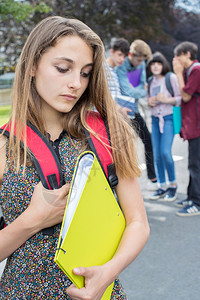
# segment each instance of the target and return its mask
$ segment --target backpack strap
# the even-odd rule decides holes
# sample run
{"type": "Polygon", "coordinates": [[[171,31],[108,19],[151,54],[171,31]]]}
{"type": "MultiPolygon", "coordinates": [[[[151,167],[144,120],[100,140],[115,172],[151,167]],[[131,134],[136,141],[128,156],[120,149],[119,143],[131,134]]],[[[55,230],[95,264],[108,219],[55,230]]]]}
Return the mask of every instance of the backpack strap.
{"type": "MultiPolygon", "coordinates": [[[[39,174],[41,182],[45,188],[50,190],[59,188],[64,184],[64,180],[62,174],[60,162],[53,148],[46,138],[40,133],[35,126],[34,127],[29,121],[26,126],[27,142],[27,146],[33,155],[32,156],[33,161],[36,168],[39,174]]],[[[11,128],[10,124],[6,124],[0,128],[0,133],[4,131],[4,135],[9,137],[11,128]]],[[[42,230],[43,235],[52,235],[54,232],[54,226],[50,227],[42,230]]],[[[22,135],[21,144],[23,147],[23,137],[22,135]]]]}
{"type": "Polygon", "coordinates": [[[171,76],[172,72],[168,72],[167,74],[166,72],[165,78],[165,82],[167,89],[173,98],[174,96],[174,92],[171,82],[171,76]]]}
{"type": "MultiPolygon", "coordinates": [[[[27,136],[27,146],[33,155],[32,159],[36,168],[38,172],[42,183],[45,188],[50,189],[56,189],[60,187],[64,184],[64,180],[62,174],[60,162],[53,148],[47,139],[29,122],[28,122],[26,126],[27,136]]],[[[115,167],[113,162],[112,153],[110,146],[110,136],[108,126],[106,122],[100,116],[98,112],[87,112],[86,121],[88,125],[101,139],[108,147],[106,148],[95,136],[90,133],[85,129],[86,136],[90,147],[97,157],[98,160],[112,189],[118,184],[118,179],[115,172],[115,167]]],[[[0,128],[0,133],[3,132],[5,136],[9,137],[11,128],[10,124],[6,124],[0,128]]],[[[52,235],[54,231],[54,226],[41,230],[44,235],[52,235]]],[[[4,224],[2,219],[0,225],[3,229],[4,224]]],[[[21,143],[23,147],[23,136],[21,143]]]]}
{"type": "Polygon", "coordinates": [[[6,224],[3,217],[1,217],[0,220],[0,230],[1,230],[6,227],[6,224]]]}
{"type": "MultiPolygon", "coordinates": [[[[42,183],[45,188],[50,189],[56,189],[62,186],[64,183],[60,162],[53,148],[49,142],[34,125],[28,122],[26,126],[27,142],[27,146],[31,152],[33,156],[33,161],[36,168],[39,174],[42,183]]],[[[110,136],[108,125],[100,116],[98,112],[87,112],[86,121],[88,125],[100,138],[107,146],[107,148],[93,135],[85,129],[86,136],[88,140],[89,145],[91,149],[95,154],[106,176],[111,187],[113,188],[117,185],[118,181],[115,171],[111,149],[110,136]]],[[[4,131],[5,136],[9,137],[11,128],[10,124],[6,124],[0,128],[0,133],[4,131]]],[[[23,135],[21,143],[23,147],[23,135]]]]}
{"type": "Polygon", "coordinates": [[[147,79],[148,87],[148,93],[150,93],[150,88],[153,78],[153,76],[151,76],[147,79]]]}
{"type": "Polygon", "coordinates": [[[106,121],[102,119],[99,113],[97,112],[91,111],[87,113],[86,118],[86,122],[89,127],[96,133],[101,140],[101,141],[107,145],[107,147],[106,147],[91,133],[85,129],[85,133],[87,138],[88,143],[91,149],[95,154],[110,185],[112,189],[115,188],[118,183],[118,179],[115,171],[115,167],[113,162],[113,158],[111,148],[110,135],[108,125],[106,121]]]}
{"type": "MultiPolygon", "coordinates": [[[[187,80],[190,75],[192,71],[192,70],[195,66],[199,66],[200,68],[200,63],[198,62],[196,62],[192,64],[189,68],[186,73],[186,79],[187,77],[187,80]]],[[[199,97],[200,95],[200,93],[196,92],[194,95],[195,97],[199,97]]]]}
{"type": "MultiPolygon", "coordinates": [[[[33,155],[33,161],[36,168],[39,174],[42,183],[45,188],[50,190],[58,188],[62,186],[64,182],[62,173],[61,168],[60,162],[53,148],[46,138],[42,135],[38,129],[29,122],[28,122],[26,126],[27,146],[33,155]]],[[[0,128],[0,134],[5,128],[4,135],[9,137],[11,128],[10,124],[6,124],[0,128]]],[[[21,141],[23,147],[23,135],[21,141]]]]}
{"type": "Polygon", "coordinates": [[[188,78],[191,73],[192,69],[196,66],[199,66],[200,68],[200,63],[198,62],[196,62],[192,64],[189,68],[186,73],[186,77],[188,78]]]}

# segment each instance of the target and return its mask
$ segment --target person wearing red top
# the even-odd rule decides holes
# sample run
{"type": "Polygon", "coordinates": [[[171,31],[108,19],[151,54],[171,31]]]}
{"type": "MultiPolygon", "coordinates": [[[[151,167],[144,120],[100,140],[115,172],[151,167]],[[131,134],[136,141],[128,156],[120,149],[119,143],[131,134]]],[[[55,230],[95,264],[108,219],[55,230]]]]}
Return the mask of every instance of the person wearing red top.
{"type": "Polygon", "coordinates": [[[182,125],[180,135],[184,140],[188,140],[189,150],[188,160],[189,178],[189,183],[187,191],[187,199],[177,202],[176,205],[182,209],[175,213],[179,216],[187,216],[200,215],[200,192],[199,188],[200,184],[200,64],[197,60],[198,48],[196,44],[189,42],[181,42],[174,50],[173,68],[177,76],[182,98],[181,108],[182,118],[182,125]]]}

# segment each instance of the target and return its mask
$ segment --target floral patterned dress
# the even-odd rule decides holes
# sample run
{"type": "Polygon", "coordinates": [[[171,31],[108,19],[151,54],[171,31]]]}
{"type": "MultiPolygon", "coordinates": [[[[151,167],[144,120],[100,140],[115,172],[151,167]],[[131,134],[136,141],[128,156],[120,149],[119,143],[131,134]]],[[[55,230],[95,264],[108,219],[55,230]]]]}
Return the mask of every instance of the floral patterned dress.
{"type": "MultiPolygon", "coordinates": [[[[0,300],[29,299],[71,299],[66,292],[66,288],[72,283],[69,279],[57,265],[54,261],[54,257],[61,226],[59,225],[54,226],[54,235],[45,235],[41,232],[37,233],[29,239],[8,258],[0,283],[0,300]]],[[[39,181],[39,175],[33,166],[27,166],[25,176],[23,176],[21,167],[20,172],[16,173],[13,164],[9,161],[8,154],[8,146],[7,148],[7,164],[3,179],[2,188],[0,192],[0,203],[6,223],[10,223],[22,213],[28,206],[35,186],[39,181]]],[[[74,138],[70,138],[66,133],[62,133],[55,144],[59,153],[64,178],[66,182],[71,182],[73,172],[77,158],[82,150],[82,142],[74,138]]],[[[127,299],[126,295],[118,279],[116,278],[111,299],[127,299]]]]}

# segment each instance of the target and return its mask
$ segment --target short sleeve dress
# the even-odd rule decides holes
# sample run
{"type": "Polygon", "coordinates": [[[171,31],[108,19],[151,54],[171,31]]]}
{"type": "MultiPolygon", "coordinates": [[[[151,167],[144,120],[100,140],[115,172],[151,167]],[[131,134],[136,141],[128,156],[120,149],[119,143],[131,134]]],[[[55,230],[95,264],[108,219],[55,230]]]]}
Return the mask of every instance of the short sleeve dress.
{"type": "MultiPolygon", "coordinates": [[[[55,226],[53,235],[45,235],[41,232],[37,233],[29,239],[21,246],[8,258],[0,283],[0,300],[10,299],[11,300],[17,299],[21,300],[38,299],[55,299],[71,299],[66,292],[66,288],[72,283],[69,279],[57,265],[54,261],[54,257],[61,226],[60,224],[55,226]]],[[[0,192],[0,203],[6,223],[8,224],[15,220],[28,206],[35,186],[40,180],[37,172],[32,164],[26,167],[26,171],[24,177],[22,172],[23,170],[22,166],[17,174],[13,165],[9,160],[8,155],[8,146],[7,148],[7,164],[3,179],[2,188],[0,192]]],[[[70,137],[64,131],[53,146],[59,151],[59,158],[61,162],[63,174],[66,182],[71,182],[73,172],[78,155],[82,152],[82,142],[75,138],[70,137]]],[[[116,278],[111,299],[127,299],[126,295],[122,286],[118,279],[116,278]]]]}

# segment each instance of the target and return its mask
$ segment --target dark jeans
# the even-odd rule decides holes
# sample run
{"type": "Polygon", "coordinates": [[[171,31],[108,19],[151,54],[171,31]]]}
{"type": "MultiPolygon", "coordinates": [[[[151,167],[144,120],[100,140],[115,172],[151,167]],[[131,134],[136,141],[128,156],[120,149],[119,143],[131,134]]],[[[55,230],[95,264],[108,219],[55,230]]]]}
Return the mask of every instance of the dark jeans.
{"type": "Polygon", "coordinates": [[[154,170],[153,152],[152,148],[151,135],[144,120],[139,113],[136,113],[134,119],[132,119],[132,125],[136,131],[138,135],[141,139],[144,145],[145,151],[145,157],[147,169],[147,173],[148,177],[150,180],[156,178],[155,169],[154,170]]]}
{"type": "Polygon", "coordinates": [[[188,164],[189,174],[189,183],[187,191],[188,195],[188,199],[191,199],[196,205],[200,206],[200,137],[198,137],[194,139],[188,140],[189,146],[188,164]]]}

